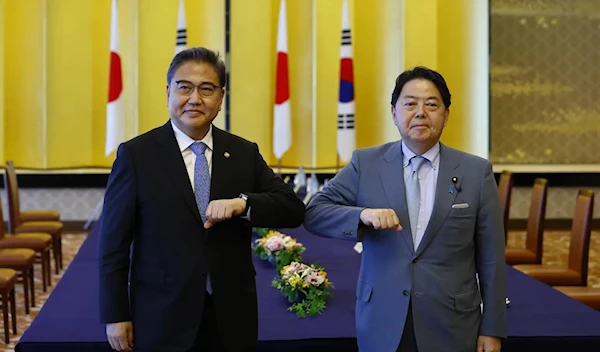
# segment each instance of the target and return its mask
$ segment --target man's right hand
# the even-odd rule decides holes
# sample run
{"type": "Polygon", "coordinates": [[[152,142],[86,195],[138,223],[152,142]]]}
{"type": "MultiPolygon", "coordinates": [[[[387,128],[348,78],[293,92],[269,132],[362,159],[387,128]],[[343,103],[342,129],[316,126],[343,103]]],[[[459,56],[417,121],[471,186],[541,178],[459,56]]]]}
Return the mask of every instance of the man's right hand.
{"type": "Polygon", "coordinates": [[[106,328],[106,332],[108,340],[112,348],[117,351],[122,352],[129,352],[133,351],[133,326],[131,320],[126,322],[122,322],[114,323],[107,324],[106,328]]]}
{"type": "Polygon", "coordinates": [[[402,229],[398,217],[393,209],[371,209],[367,208],[362,210],[360,214],[360,218],[361,222],[367,226],[371,226],[377,230],[393,229],[397,231],[401,231],[402,229]]]}

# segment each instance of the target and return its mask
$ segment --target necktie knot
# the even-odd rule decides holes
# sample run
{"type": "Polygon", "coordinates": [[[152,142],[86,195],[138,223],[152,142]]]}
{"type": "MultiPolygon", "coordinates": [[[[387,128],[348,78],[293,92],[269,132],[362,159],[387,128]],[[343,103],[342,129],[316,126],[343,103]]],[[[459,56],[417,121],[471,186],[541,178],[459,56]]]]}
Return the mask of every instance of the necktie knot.
{"type": "Polygon", "coordinates": [[[411,159],[412,169],[412,171],[418,173],[418,172],[425,161],[426,160],[424,157],[420,156],[416,156],[411,159]]]}
{"type": "Polygon", "coordinates": [[[190,148],[195,155],[198,156],[203,155],[205,152],[207,145],[203,142],[194,142],[190,147],[190,148]]]}

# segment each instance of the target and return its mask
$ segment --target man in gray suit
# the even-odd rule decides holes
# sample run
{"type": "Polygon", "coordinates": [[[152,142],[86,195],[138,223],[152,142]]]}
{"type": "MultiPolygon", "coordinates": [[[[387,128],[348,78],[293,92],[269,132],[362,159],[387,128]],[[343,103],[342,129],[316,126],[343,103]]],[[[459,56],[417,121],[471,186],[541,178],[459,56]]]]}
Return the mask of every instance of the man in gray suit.
{"type": "Polygon", "coordinates": [[[355,151],[351,160],[308,205],[304,226],[316,235],[353,241],[361,240],[363,245],[361,268],[357,284],[356,325],[359,350],[363,352],[379,352],[410,351],[493,352],[500,351],[501,341],[506,335],[504,235],[500,203],[491,163],[486,160],[443,145],[439,140],[448,119],[451,96],[445,81],[439,73],[423,67],[418,67],[403,73],[397,78],[391,101],[393,120],[402,137],[401,141],[355,151]]]}

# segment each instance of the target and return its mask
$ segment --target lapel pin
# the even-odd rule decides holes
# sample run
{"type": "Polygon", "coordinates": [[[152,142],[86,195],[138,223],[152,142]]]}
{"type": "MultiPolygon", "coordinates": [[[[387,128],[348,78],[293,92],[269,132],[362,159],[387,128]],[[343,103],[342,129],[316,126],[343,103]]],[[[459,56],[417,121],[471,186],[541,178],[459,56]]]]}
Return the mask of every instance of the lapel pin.
{"type": "Polygon", "coordinates": [[[454,192],[455,188],[452,184],[449,189],[449,193],[453,194],[452,193],[454,192]]]}
{"type": "Polygon", "coordinates": [[[456,177],[452,177],[452,181],[454,185],[451,186],[450,194],[451,193],[455,190],[459,192],[461,191],[460,184],[458,184],[458,178],[456,177]],[[456,186],[456,187],[454,186],[455,184],[456,186]]]}
{"type": "Polygon", "coordinates": [[[231,155],[227,152],[225,152],[224,155],[225,158],[229,158],[230,156],[231,155]]]}

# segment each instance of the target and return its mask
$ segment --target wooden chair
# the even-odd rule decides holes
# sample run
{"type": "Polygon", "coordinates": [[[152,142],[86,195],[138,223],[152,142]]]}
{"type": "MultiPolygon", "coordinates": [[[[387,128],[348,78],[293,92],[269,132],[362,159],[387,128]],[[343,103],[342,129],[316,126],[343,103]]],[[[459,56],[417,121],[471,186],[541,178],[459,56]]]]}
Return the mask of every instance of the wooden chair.
{"type": "Polygon", "coordinates": [[[580,190],[578,194],[572,226],[569,253],[568,267],[564,267],[552,265],[533,264],[525,265],[515,265],[514,268],[521,271],[530,276],[552,286],[587,286],[589,251],[594,198],[594,193],[590,190],[580,190]]]}
{"type": "Polygon", "coordinates": [[[534,182],[532,193],[527,225],[526,248],[506,248],[505,253],[506,262],[510,265],[521,264],[542,264],[543,245],[544,223],[547,199],[547,180],[542,178],[537,178],[534,182]]]}
{"type": "Polygon", "coordinates": [[[508,224],[510,211],[511,199],[513,183],[513,175],[511,171],[503,170],[500,176],[498,187],[499,195],[501,203],[503,214],[503,220],[505,236],[505,241],[507,241],[508,235],[508,224]]]}
{"type": "Polygon", "coordinates": [[[9,269],[0,269],[0,293],[2,301],[2,308],[4,323],[5,343],[10,344],[9,315],[9,301],[10,303],[10,313],[12,320],[12,329],[14,334],[17,334],[15,299],[15,292],[14,288],[17,274],[15,270],[9,269]]]}
{"type": "Polygon", "coordinates": [[[16,248],[14,249],[0,249],[0,268],[6,268],[15,270],[19,274],[17,277],[17,281],[23,284],[24,303],[25,313],[29,315],[30,305],[30,297],[31,299],[31,306],[35,307],[35,293],[33,275],[33,269],[35,257],[35,251],[23,248],[16,248]]]}
{"type": "MultiPolygon", "coordinates": [[[[58,210],[32,210],[22,211],[20,208],[20,204],[18,182],[15,182],[17,188],[13,189],[8,189],[9,193],[9,199],[11,198],[15,200],[16,208],[18,214],[23,222],[38,221],[60,221],[60,214],[58,210]]],[[[16,173],[13,160],[8,160],[7,165],[6,172],[7,172],[12,174],[11,178],[17,181],[16,173]]]]}
{"type": "Polygon", "coordinates": [[[555,289],[572,298],[592,308],[600,311],[600,288],[591,287],[571,286],[554,286],[555,289]]]}
{"type": "Polygon", "coordinates": [[[18,202],[18,183],[16,174],[13,163],[9,161],[4,176],[5,186],[7,194],[9,219],[8,224],[8,232],[13,234],[24,233],[46,233],[52,236],[52,250],[55,261],[55,271],[57,275],[62,268],[62,236],[63,224],[59,221],[23,221],[20,215],[20,206],[18,202]]]}
{"type": "MultiPolygon", "coordinates": [[[[47,289],[47,286],[52,284],[51,280],[50,265],[50,251],[52,244],[52,239],[51,235],[44,233],[30,233],[8,234],[4,232],[4,226],[0,226],[0,250],[5,249],[14,249],[23,248],[30,249],[36,252],[35,262],[41,265],[42,288],[45,293],[47,289]]],[[[1,202],[0,205],[0,223],[4,223],[2,208],[1,202]]],[[[32,306],[35,306],[34,299],[34,294],[32,294],[32,306]]],[[[33,273],[31,279],[33,283],[33,273]]],[[[32,285],[31,289],[33,290],[34,286],[32,285]]]]}

